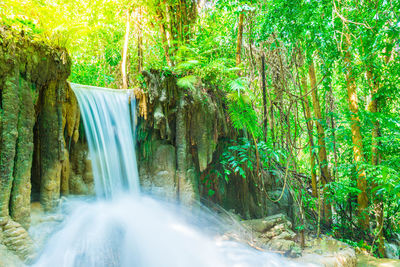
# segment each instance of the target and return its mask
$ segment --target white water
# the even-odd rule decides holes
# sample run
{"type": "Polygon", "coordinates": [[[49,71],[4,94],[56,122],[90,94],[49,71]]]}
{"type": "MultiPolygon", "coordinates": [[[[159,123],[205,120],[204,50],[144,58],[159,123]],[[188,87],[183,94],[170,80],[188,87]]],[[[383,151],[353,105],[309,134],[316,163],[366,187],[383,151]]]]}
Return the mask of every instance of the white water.
{"type": "Polygon", "coordinates": [[[47,267],[178,267],[271,266],[299,266],[271,253],[261,252],[237,242],[222,240],[220,236],[224,222],[219,220],[216,215],[197,211],[195,216],[186,208],[168,203],[140,194],[134,146],[133,120],[135,107],[133,101],[129,102],[131,91],[94,88],[88,88],[78,85],[71,85],[78,98],[88,141],[95,179],[96,192],[99,197],[95,200],[73,202],[72,208],[69,208],[67,218],[59,229],[48,241],[41,255],[34,266],[47,267]]]}
{"type": "Polygon", "coordinates": [[[135,100],[132,90],[117,90],[71,84],[77,98],[85,128],[95,181],[96,195],[108,198],[119,194],[124,191],[132,192],[136,195],[139,191],[139,186],[134,143],[134,130],[132,117],[135,118],[135,100]]]}

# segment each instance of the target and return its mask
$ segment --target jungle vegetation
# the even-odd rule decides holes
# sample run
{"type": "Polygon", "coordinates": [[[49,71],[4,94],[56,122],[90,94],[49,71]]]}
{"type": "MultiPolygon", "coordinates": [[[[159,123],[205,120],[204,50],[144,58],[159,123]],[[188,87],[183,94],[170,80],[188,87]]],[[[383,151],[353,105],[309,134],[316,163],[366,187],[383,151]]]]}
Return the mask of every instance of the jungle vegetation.
{"type": "MultiPolygon", "coordinates": [[[[229,183],[229,173],[236,172],[245,178],[250,174],[260,178],[262,172],[282,168],[289,174],[283,183],[291,190],[301,208],[300,225],[297,230],[301,233],[311,224],[316,234],[325,233],[370,251],[381,257],[385,256],[384,244],[400,232],[400,96],[398,87],[400,82],[400,50],[399,43],[400,21],[400,0],[264,0],[140,0],[136,1],[116,0],[27,0],[23,1],[5,0],[0,3],[0,22],[46,42],[69,49],[73,64],[70,80],[77,83],[118,88],[145,87],[142,70],[155,69],[179,76],[178,85],[185,91],[201,85],[206,90],[222,90],[225,94],[232,124],[244,137],[230,143],[220,160],[224,168],[209,179],[226,179],[229,183]]],[[[216,191],[210,186],[210,197],[216,191]]]]}

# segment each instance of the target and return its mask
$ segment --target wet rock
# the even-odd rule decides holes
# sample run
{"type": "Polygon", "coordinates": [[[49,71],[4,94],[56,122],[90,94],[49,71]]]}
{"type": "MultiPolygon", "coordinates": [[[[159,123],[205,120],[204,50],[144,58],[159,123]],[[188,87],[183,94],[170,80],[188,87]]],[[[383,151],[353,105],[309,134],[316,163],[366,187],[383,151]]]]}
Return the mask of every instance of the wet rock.
{"type": "Polygon", "coordinates": [[[398,245],[394,242],[385,242],[385,250],[387,258],[392,259],[399,259],[400,257],[400,249],[399,245],[398,245]]]}
{"type": "Polygon", "coordinates": [[[176,161],[176,156],[175,147],[171,145],[160,142],[154,142],[154,152],[151,153],[150,160],[139,165],[139,171],[141,182],[142,189],[146,192],[162,197],[169,199],[176,199],[176,187],[175,183],[176,161]]]}
{"type": "Polygon", "coordinates": [[[295,257],[299,255],[301,255],[301,250],[295,242],[291,240],[279,239],[280,238],[275,238],[273,239],[267,243],[269,249],[273,251],[282,252],[284,252],[285,257],[286,256],[291,256],[295,257]]]}
{"type": "Polygon", "coordinates": [[[9,267],[24,267],[24,265],[20,258],[8,250],[7,247],[1,244],[0,245],[0,266],[9,267]]]}
{"type": "Polygon", "coordinates": [[[302,257],[298,258],[297,261],[303,263],[312,263],[320,265],[318,266],[331,267],[353,267],[357,266],[357,259],[355,251],[352,247],[344,243],[334,239],[326,236],[322,236],[321,238],[310,238],[310,236],[306,242],[306,247],[302,253],[302,257]]]}
{"type": "Polygon", "coordinates": [[[209,167],[214,158],[213,153],[217,150],[218,139],[227,132],[226,119],[221,99],[209,94],[200,84],[190,91],[183,90],[177,86],[177,76],[152,70],[143,72],[147,87],[146,93],[141,90],[135,90],[140,117],[138,119],[138,159],[141,183],[149,191],[163,193],[170,198],[170,189],[174,190],[175,199],[187,204],[195,203],[200,197],[200,174],[209,167]],[[170,146],[167,157],[175,162],[172,167],[164,164],[158,155],[165,155],[166,151],[162,151],[159,145],[170,146]],[[156,189],[149,189],[152,185],[156,189]],[[161,179],[166,179],[165,183],[161,179]]]}
{"type": "MultiPolygon", "coordinates": [[[[268,215],[272,215],[281,213],[285,213],[287,215],[292,218],[293,216],[293,210],[294,206],[293,199],[289,192],[286,188],[282,196],[279,201],[280,202],[274,202],[268,199],[266,199],[266,214],[268,215]]],[[[282,192],[282,188],[277,188],[276,190],[272,190],[268,192],[267,192],[269,197],[273,199],[277,199],[281,196],[282,192]]],[[[272,179],[274,178],[270,178],[268,179],[272,179]]]]}
{"type": "Polygon", "coordinates": [[[242,223],[244,226],[253,230],[257,244],[262,247],[285,255],[291,257],[299,257],[301,254],[301,250],[299,246],[295,241],[296,235],[292,230],[292,224],[285,215],[281,214],[271,216],[260,219],[247,220],[242,223]]]}
{"type": "Polygon", "coordinates": [[[10,251],[16,255],[22,260],[26,262],[30,262],[35,256],[35,248],[33,243],[28,233],[20,224],[16,222],[9,218],[7,222],[2,227],[2,242],[6,247],[10,251]]]}
{"type": "Polygon", "coordinates": [[[277,214],[271,216],[259,219],[255,219],[243,221],[243,225],[248,227],[257,232],[262,233],[268,231],[275,226],[279,224],[286,224],[289,229],[292,225],[290,221],[288,219],[284,214],[277,214]]]}
{"type": "Polygon", "coordinates": [[[70,149],[69,159],[70,165],[69,163],[68,190],[67,194],[82,195],[90,195],[94,194],[94,181],[91,163],[90,158],[89,160],[88,145],[83,142],[79,142],[72,145],[70,149]]]}
{"type": "Polygon", "coordinates": [[[57,228],[63,220],[64,216],[60,212],[56,213],[46,213],[41,206],[40,202],[33,202],[31,205],[31,226],[29,229],[29,234],[36,247],[40,248],[44,247],[45,244],[49,237],[57,228]]]}

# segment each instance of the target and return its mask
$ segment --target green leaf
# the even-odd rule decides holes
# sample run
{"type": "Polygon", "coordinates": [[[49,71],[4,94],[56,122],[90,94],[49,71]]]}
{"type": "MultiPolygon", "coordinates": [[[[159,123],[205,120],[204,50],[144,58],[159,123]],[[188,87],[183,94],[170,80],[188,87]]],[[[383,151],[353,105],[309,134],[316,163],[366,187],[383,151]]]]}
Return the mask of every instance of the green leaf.
{"type": "Polygon", "coordinates": [[[177,80],[177,84],[180,88],[194,90],[195,88],[195,84],[197,83],[198,79],[197,77],[193,75],[189,75],[181,78],[177,80]]]}

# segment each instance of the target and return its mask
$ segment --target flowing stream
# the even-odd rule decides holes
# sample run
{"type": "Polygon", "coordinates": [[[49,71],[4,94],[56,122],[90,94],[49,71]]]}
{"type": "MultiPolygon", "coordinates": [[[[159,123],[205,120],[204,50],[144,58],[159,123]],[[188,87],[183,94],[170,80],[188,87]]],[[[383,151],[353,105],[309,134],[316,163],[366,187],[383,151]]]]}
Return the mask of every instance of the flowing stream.
{"type": "Polygon", "coordinates": [[[70,201],[66,218],[55,233],[48,239],[40,256],[33,266],[50,267],[152,267],[255,266],[300,266],[275,254],[259,251],[241,243],[220,238],[227,225],[214,214],[200,210],[195,212],[189,209],[153,198],[140,193],[139,183],[135,152],[135,132],[134,121],[136,109],[132,90],[116,90],[84,86],[72,84],[72,88],[77,96],[85,128],[95,180],[96,199],[70,201]]]}

